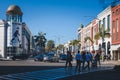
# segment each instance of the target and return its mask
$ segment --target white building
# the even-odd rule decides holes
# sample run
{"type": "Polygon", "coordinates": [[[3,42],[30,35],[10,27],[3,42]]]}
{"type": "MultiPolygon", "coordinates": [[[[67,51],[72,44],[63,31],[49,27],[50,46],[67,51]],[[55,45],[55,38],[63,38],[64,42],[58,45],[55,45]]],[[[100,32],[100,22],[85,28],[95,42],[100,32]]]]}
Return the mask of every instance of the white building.
{"type": "MultiPolygon", "coordinates": [[[[108,7],[100,13],[97,15],[97,17],[99,21],[99,31],[102,26],[104,30],[104,31],[108,31],[106,32],[111,33],[111,23],[112,25],[111,20],[111,6],[108,7]]],[[[102,40],[102,37],[99,41],[98,39],[99,48],[103,48],[104,47],[105,54],[109,54],[110,52],[111,38],[112,37],[107,38],[109,37],[104,37],[104,40],[102,40]],[[104,41],[104,42],[103,43],[103,41],[104,41]]]]}
{"type": "Polygon", "coordinates": [[[23,13],[20,8],[16,5],[12,5],[10,6],[9,6],[6,12],[6,21],[4,20],[0,20],[0,34],[1,32],[0,37],[1,37],[0,40],[1,40],[0,45],[0,55],[4,57],[10,56],[14,54],[18,54],[21,53],[26,54],[30,52],[30,50],[34,48],[34,43],[32,34],[29,29],[27,25],[23,22],[22,21],[22,17],[23,13]]]}
{"type": "Polygon", "coordinates": [[[6,51],[6,47],[7,41],[6,43],[7,39],[7,35],[5,33],[7,32],[6,28],[7,29],[6,25],[7,27],[6,22],[5,20],[0,20],[0,56],[3,56],[3,58],[6,54],[5,55],[6,51]]]}

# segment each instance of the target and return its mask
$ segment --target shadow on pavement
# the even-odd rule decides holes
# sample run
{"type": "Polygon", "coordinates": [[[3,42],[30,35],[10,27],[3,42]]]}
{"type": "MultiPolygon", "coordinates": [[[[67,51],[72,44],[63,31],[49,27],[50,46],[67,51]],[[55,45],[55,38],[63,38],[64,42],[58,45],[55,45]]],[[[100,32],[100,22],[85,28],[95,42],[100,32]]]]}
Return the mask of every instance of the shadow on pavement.
{"type": "Polygon", "coordinates": [[[0,75],[14,74],[17,73],[28,72],[42,70],[52,69],[59,68],[63,68],[65,66],[0,66],[0,75]]]}

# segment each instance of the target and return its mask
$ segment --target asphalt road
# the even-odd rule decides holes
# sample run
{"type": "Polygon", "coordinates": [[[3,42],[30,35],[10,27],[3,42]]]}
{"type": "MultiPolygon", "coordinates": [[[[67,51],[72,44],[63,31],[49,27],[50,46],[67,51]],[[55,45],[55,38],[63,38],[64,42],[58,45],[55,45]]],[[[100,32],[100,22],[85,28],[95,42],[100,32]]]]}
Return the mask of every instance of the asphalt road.
{"type": "Polygon", "coordinates": [[[40,70],[53,69],[57,68],[61,68],[65,66],[65,61],[60,61],[59,63],[49,62],[42,62],[36,61],[36,62],[33,60],[18,60],[16,61],[0,61],[0,75],[12,74],[15,73],[28,72],[40,70]]]}

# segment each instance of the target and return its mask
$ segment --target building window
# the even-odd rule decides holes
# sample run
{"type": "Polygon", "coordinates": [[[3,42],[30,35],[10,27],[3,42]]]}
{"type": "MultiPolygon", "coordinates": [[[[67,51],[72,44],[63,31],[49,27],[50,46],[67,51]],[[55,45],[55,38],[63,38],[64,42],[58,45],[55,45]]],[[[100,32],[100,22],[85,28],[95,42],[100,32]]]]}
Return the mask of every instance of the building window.
{"type": "Polygon", "coordinates": [[[105,18],[103,18],[103,28],[105,31],[105,18]]]}
{"type": "Polygon", "coordinates": [[[81,40],[81,33],[78,34],[78,39],[81,40]]]}
{"type": "Polygon", "coordinates": [[[114,15],[114,12],[112,12],[112,15],[114,15]]]}
{"type": "Polygon", "coordinates": [[[94,32],[93,36],[95,36],[96,32],[96,28],[94,28],[94,32]]]}
{"type": "Polygon", "coordinates": [[[118,15],[118,8],[116,11],[116,15],[118,15]]]}
{"type": "Polygon", "coordinates": [[[107,29],[110,30],[110,15],[108,15],[107,18],[107,29]]]}
{"type": "Polygon", "coordinates": [[[114,37],[116,36],[114,35],[113,34],[115,34],[115,22],[114,20],[112,26],[112,40],[116,39],[114,37]]]}
{"type": "Polygon", "coordinates": [[[118,10],[118,14],[120,14],[120,7],[118,10]]]}
{"type": "Polygon", "coordinates": [[[118,19],[116,19],[116,41],[118,38],[118,28],[119,24],[118,26],[119,22],[118,24],[118,19]]]}
{"type": "Polygon", "coordinates": [[[116,19],[116,30],[118,33],[118,25],[119,27],[118,19],[116,19]]]}
{"type": "Polygon", "coordinates": [[[101,19],[99,22],[99,30],[100,32],[101,23],[101,19]]]}

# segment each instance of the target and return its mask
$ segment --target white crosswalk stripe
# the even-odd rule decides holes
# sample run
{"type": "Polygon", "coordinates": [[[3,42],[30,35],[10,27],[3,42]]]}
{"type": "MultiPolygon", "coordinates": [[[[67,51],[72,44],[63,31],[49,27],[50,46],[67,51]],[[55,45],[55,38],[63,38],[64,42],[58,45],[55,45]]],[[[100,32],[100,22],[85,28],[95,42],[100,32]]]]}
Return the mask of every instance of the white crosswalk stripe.
{"type": "MultiPolygon", "coordinates": [[[[52,80],[66,77],[75,75],[79,74],[83,74],[88,73],[88,71],[86,71],[79,73],[75,73],[75,69],[73,67],[72,70],[68,71],[67,69],[67,71],[63,68],[59,68],[57,69],[43,70],[31,72],[20,73],[14,74],[4,75],[0,76],[0,80],[52,80]]],[[[102,67],[104,66],[94,69],[91,69],[89,72],[94,72],[95,71],[108,69],[112,69],[114,67],[102,67]]]]}

